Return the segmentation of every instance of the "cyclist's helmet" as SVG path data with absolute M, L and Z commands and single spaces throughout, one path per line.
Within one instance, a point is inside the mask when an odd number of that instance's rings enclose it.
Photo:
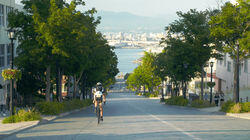
M 96 90 L 98 91 L 102 91 L 102 85 L 99 81 L 96 86 Z
M 100 86 L 101 86 L 103 85 L 99 82 L 95 85 Z

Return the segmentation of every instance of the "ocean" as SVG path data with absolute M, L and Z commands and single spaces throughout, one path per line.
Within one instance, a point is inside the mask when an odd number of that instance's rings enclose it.
M 118 58 L 118 68 L 120 72 L 118 75 L 122 75 L 120 74 L 126 75 L 124 74 L 129 73 L 133 72 L 133 70 L 139 65 L 133 62 L 134 61 L 142 57 L 143 55 L 144 50 L 142 49 L 116 49 L 114 50 Z

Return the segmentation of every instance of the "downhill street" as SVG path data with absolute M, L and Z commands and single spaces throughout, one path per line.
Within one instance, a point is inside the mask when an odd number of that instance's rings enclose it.
M 93 111 L 93 107 L 86 108 L 85 110 L 81 111 L 42 125 L 20 132 L 19 133 L 6 138 L 6 140 L 12 140 L 16 139 L 25 140 L 41 139 L 46 140 L 50 139 L 57 140 L 93 140 L 97 139 L 108 140 L 130 140 L 134 139 L 139 140 L 154 140 L 177 139 L 219 139 L 217 140 L 226 139 L 230 139 L 234 140 L 239 139 L 250 139 L 250 120 L 238 119 L 214 113 L 203 112 L 195 109 L 164 105 L 159 103 L 159 100 L 145 98 L 136 96 L 131 93 L 110 93 L 108 97 L 108 101 L 104 109 L 104 121 L 97 125 L 97 120 Z

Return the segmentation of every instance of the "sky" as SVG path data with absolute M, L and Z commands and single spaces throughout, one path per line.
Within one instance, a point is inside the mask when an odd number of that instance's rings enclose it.
M 189 10 L 189 9 L 193 9 L 204 10 L 208 8 L 218 8 L 218 4 L 221 4 L 221 1 L 227 1 L 225 0 L 83 0 L 86 2 L 86 6 L 87 7 L 83 8 L 85 10 L 94 7 L 99 11 L 100 10 L 104 11 L 121 12 L 126 12 L 131 13 L 137 15 L 144 16 L 157 17 L 170 15 L 174 15 L 177 11 L 181 11 L 185 12 Z M 20 3 L 21 0 L 16 0 L 16 3 Z M 71 0 L 66 0 L 69 1 Z

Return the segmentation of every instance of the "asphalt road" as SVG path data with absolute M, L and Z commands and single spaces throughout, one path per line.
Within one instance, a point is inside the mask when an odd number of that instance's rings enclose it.
M 231 140 L 250 140 L 250 121 L 248 120 L 234 118 L 218 114 L 204 112 L 194 109 L 164 105 L 159 103 L 159 100 L 148 99 L 136 96 L 131 93 L 109 93 L 108 101 L 104 108 L 104 120 L 101 124 L 97 125 L 97 120 L 93 112 L 93 108 L 88 108 L 80 112 L 75 113 L 62 118 L 57 119 L 47 124 L 40 125 L 36 127 L 26 130 L 6 138 L 6 140 L 41 140 L 103 140 L 164 140 L 169 139 L 186 140 L 191 139 L 224 140 L 222 139 Z

